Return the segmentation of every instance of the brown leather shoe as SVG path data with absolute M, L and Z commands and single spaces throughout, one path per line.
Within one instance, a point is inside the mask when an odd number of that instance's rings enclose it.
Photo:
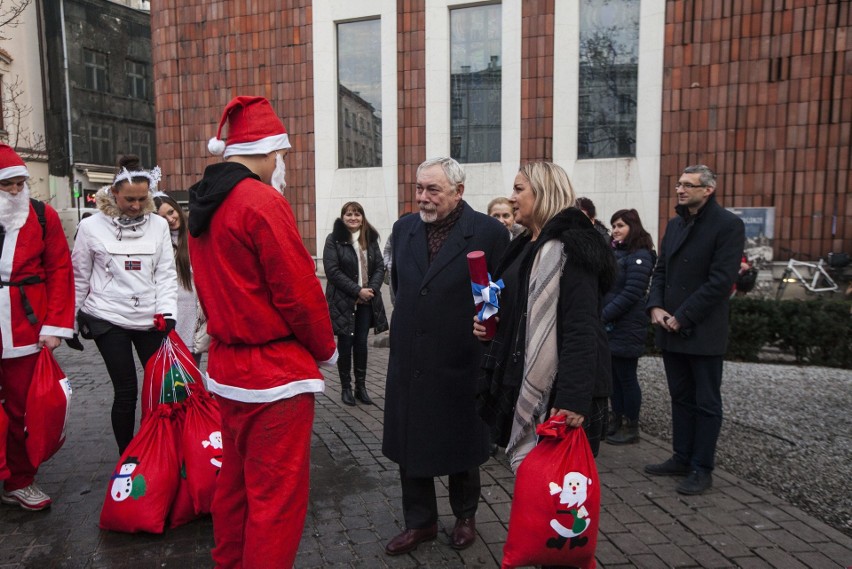
M 437 523 L 422 529 L 407 529 L 390 540 L 384 549 L 387 555 L 399 555 L 407 553 L 416 549 L 419 544 L 423 542 L 434 540 L 437 535 Z
M 471 517 L 470 518 L 458 519 L 457 520 L 451 535 L 451 547 L 459 550 L 464 549 L 472 545 L 476 538 L 475 518 Z

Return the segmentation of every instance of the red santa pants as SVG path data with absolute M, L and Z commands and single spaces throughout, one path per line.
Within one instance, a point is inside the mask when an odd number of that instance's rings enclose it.
M 223 465 L 218 477 L 212 508 L 215 544 L 212 555 L 217 568 L 230 569 L 288 568 L 293 566 L 301 537 L 308 505 L 310 444 L 314 410 L 314 394 L 307 393 L 275 402 L 258 404 L 237 402 L 223 398 L 218 398 L 222 419 Z
M 24 418 L 28 393 L 39 353 L 16 358 L 0 359 L 0 399 L 4 400 L 3 405 L 9 419 L 9 426 L 7 440 L 7 465 L 12 475 L 4 483 L 5 490 L 9 492 L 29 486 L 34 480 L 37 468 L 32 465 L 27 455 L 25 443 Z

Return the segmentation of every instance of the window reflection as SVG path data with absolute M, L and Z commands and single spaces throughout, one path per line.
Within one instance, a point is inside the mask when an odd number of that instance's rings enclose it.
M 636 156 L 636 129 L 639 17 L 640 0 L 581 0 L 580 13 L 579 129 L 578 142 L 578 158 L 602 158 Z
M 499 4 L 456 9 L 452 10 L 450 16 L 451 80 L 450 107 L 451 115 L 451 156 L 462 163 L 499 162 L 501 158 L 501 78 L 502 74 L 501 47 L 501 7 Z
M 338 168 L 373 167 L 382 166 L 381 109 L 381 76 L 380 19 L 337 24 L 338 71 Z

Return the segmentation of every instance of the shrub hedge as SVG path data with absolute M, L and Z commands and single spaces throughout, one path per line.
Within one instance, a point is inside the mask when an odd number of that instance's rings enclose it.
M 758 361 L 761 350 L 770 345 L 794 356 L 797 363 L 833 367 L 852 368 L 852 303 L 846 301 L 814 299 L 805 301 L 793 300 L 782 301 L 744 297 L 736 297 L 731 301 L 729 346 L 726 360 Z M 647 353 L 659 353 L 654 346 L 653 331 L 649 329 Z

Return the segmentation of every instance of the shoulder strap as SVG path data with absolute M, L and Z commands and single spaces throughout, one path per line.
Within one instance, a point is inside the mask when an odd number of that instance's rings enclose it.
M 31 204 L 37 214 L 38 220 L 42 230 L 42 238 L 44 239 L 46 236 L 46 227 L 45 206 L 44 202 L 30 197 Z

